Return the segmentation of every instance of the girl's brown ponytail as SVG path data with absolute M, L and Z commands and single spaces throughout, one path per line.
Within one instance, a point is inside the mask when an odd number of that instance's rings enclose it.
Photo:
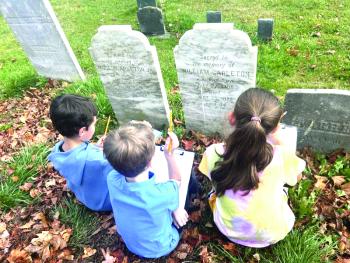
M 257 88 L 247 90 L 241 94 L 237 101 L 234 110 L 235 120 L 235 129 L 226 140 L 226 147 L 223 159 L 216 164 L 216 169 L 211 173 L 211 177 L 218 195 L 223 195 L 227 189 L 239 190 L 248 192 L 258 187 L 259 181 L 258 173 L 264 169 L 271 161 L 273 156 L 273 149 L 266 139 L 267 134 L 271 132 L 278 125 L 282 112 L 278 99 L 272 93 Z

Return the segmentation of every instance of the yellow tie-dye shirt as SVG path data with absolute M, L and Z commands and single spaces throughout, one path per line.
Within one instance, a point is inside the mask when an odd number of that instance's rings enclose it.
M 245 246 L 254 247 L 266 247 L 283 239 L 293 227 L 295 219 L 294 215 L 287 203 L 287 196 L 283 189 L 285 184 L 292 186 L 297 183 L 297 176 L 305 169 L 305 162 L 285 147 L 281 146 L 274 146 L 274 152 L 272 161 L 263 171 L 258 174 L 260 181 L 257 190 L 251 190 L 247 195 L 242 191 L 225 190 L 225 194 L 219 197 L 211 196 L 214 221 L 220 231 L 232 241 Z M 210 179 L 210 172 L 214 169 L 216 162 L 221 159 L 220 155 L 224 152 L 224 144 L 215 144 L 208 147 L 199 166 L 199 170 Z

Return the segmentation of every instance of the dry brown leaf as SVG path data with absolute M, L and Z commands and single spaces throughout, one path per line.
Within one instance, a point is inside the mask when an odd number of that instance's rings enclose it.
M 334 176 L 331 178 L 335 186 L 340 186 L 344 183 L 346 182 L 345 176 Z
M 102 263 L 112 263 L 116 262 L 117 259 L 113 256 L 110 255 L 110 252 L 108 247 L 106 251 L 105 250 L 101 248 L 102 253 L 104 257 L 104 261 L 103 259 Z
M 39 195 L 40 191 L 39 189 L 34 188 L 30 190 L 29 195 L 33 198 L 37 197 Z
M 27 192 L 32 188 L 33 184 L 33 183 L 26 182 L 26 183 L 21 186 L 19 186 L 19 189 L 23 191 Z
M 12 249 L 9 256 L 7 259 L 8 262 L 11 263 L 30 263 L 32 262 L 32 258 L 30 256 L 27 251 L 22 250 L 18 249 Z
M 316 182 L 314 186 L 317 189 L 323 190 L 325 188 L 328 181 L 328 178 L 323 176 L 319 176 L 315 175 L 314 177 L 315 177 L 317 181 Z
M 93 256 L 97 251 L 95 251 L 97 250 L 90 247 L 84 247 L 84 252 L 82 256 L 83 259 L 86 258 Z
M 72 255 L 72 252 L 68 249 L 67 248 L 65 249 L 59 254 L 58 254 L 57 258 L 59 259 L 71 261 L 74 260 L 74 255 Z
M 349 183 L 343 184 L 341 187 L 342 190 L 348 195 L 350 195 L 350 181 Z
M 46 218 L 44 214 L 45 213 L 40 212 L 33 215 L 33 217 L 34 220 L 40 220 L 44 227 L 48 227 L 48 223 Z
M 177 258 L 181 260 L 183 260 L 187 257 L 187 253 L 185 252 L 177 252 L 176 255 Z
M 35 223 L 35 222 L 31 220 L 29 221 L 25 224 L 19 227 L 19 229 L 28 229 L 32 227 Z

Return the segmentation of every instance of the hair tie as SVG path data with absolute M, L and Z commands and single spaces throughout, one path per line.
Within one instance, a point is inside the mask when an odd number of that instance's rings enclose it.
M 261 118 L 257 116 L 252 116 L 251 119 L 251 121 L 256 121 L 260 123 L 261 123 Z

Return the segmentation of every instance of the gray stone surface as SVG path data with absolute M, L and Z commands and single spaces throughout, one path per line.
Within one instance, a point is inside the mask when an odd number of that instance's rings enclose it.
M 258 19 L 258 38 L 262 40 L 267 41 L 272 40 L 273 34 L 273 30 L 274 20 L 272 19 Z
M 164 35 L 165 33 L 165 29 L 163 19 L 162 10 L 156 7 L 148 6 L 138 10 L 137 15 L 140 26 L 141 32 L 147 35 Z
M 329 89 L 289 89 L 285 99 L 285 108 L 288 113 L 284 118 L 283 122 L 298 127 L 298 148 L 306 146 L 312 146 L 316 151 L 326 152 L 334 150 L 338 148 L 345 148 L 348 152 L 350 149 L 350 91 Z
M 206 15 L 207 21 L 207 23 L 220 23 L 222 22 L 222 18 L 221 13 L 220 11 L 208 11 Z
M 233 29 L 233 24 L 229 23 L 213 24 L 207 23 L 205 24 L 195 24 L 193 29 L 186 32 L 180 40 L 174 51 L 180 89 L 185 115 L 186 127 L 206 134 L 210 134 L 218 132 L 222 134 L 226 133 L 222 126 L 227 122 L 226 116 L 228 112 L 233 109 L 234 104 L 240 94 L 244 91 L 249 88 L 255 87 L 257 59 L 257 47 L 253 47 L 248 35 L 244 32 Z
M 138 8 L 142 8 L 148 6 L 152 6 L 156 7 L 156 0 L 137 0 L 137 2 Z
M 86 79 L 75 56 L 52 8 L 48 0 L 0 0 L 0 9 L 3 15 L 13 32 L 15 36 L 39 74 L 46 77 L 54 79 L 60 79 L 70 81 Z
M 93 37 L 90 49 L 89 49 L 94 61 L 96 67 L 118 120 L 121 124 L 133 120 L 146 120 L 150 122 L 154 128 L 159 129 L 163 128 L 168 123 L 167 119 L 169 108 L 156 50 L 156 47 L 150 45 L 146 36 L 137 31 L 133 31 L 131 26 L 126 25 L 124 26 L 102 26 L 98 29 L 98 33 Z

